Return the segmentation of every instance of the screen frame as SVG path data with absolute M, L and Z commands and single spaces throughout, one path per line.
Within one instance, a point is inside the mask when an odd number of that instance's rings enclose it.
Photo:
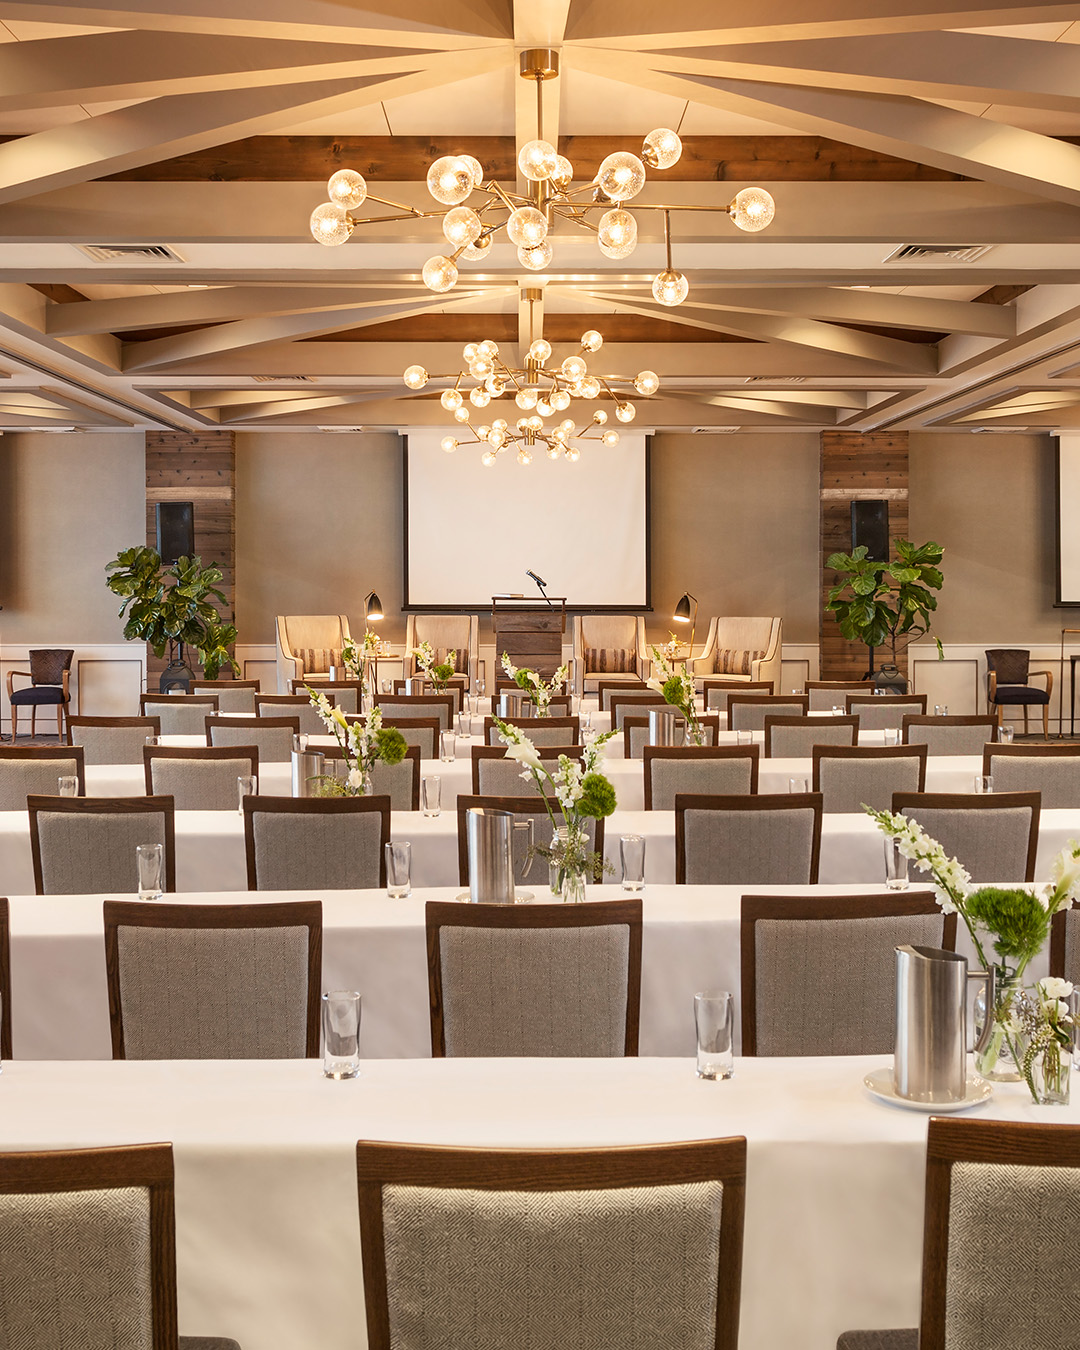
M 1062 550 L 1061 455 L 1062 451 L 1060 435 L 1055 435 L 1053 439 L 1055 448 L 1054 453 L 1054 492 L 1055 514 L 1055 598 L 1052 608 L 1071 610 L 1080 609 L 1080 600 L 1063 600 L 1061 591 L 1062 583 Z

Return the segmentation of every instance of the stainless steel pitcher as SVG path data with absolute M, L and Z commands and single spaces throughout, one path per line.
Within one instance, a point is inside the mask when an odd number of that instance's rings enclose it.
M 515 881 L 512 845 L 514 832 L 520 829 L 527 831 L 529 854 L 519 879 L 524 879 L 531 869 L 534 834 L 532 817 L 517 820 L 512 812 L 490 808 L 470 808 L 466 814 L 466 834 L 469 869 L 469 899 L 471 903 L 515 904 Z
M 653 746 L 682 747 L 684 743 L 686 728 L 686 720 L 673 709 L 663 708 L 649 709 L 649 744 Z
M 534 717 L 535 705 L 527 694 L 523 692 L 505 691 L 500 696 L 500 716 L 504 719 L 510 719 L 514 721 Z
M 897 1095 L 911 1101 L 948 1103 L 963 1100 L 966 1093 L 966 1015 L 968 979 L 987 980 L 986 971 L 968 971 L 966 957 L 934 947 L 906 945 L 896 946 L 896 1034 L 894 1064 L 894 1088 Z
M 292 751 L 291 793 L 294 798 L 315 796 L 318 788 L 312 783 L 312 779 L 322 777 L 325 771 L 325 756 L 320 752 L 310 751 L 300 752 Z

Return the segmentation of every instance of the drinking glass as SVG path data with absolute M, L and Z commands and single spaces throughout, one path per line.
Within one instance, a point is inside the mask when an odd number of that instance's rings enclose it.
M 392 685 L 390 679 L 385 679 L 381 681 L 381 692 L 385 695 L 389 695 L 392 689 Z
M 592 711 L 583 709 L 579 715 L 579 729 L 583 732 L 592 730 Z
M 322 995 L 322 1023 L 324 1050 L 324 1076 L 337 1081 L 355 1078 L 359 1072 L 359 1041 L 361 1014 L 361 996 L 357 991 L 329 991 Z
M 845 711 L 843 705 L 833 704 L 832 713 L 835 716 L 843 716 Z
M 155 735 L 150 735 L 145 738 L 145 745 L 155 746 L 158 744 L 159 738 Z
M 627 835 L 620 838 L 620 855 L 622 871 L 622 889 L 629 892 L 640 892 L 644 885 L 645 839 L 638 835 Z
M 887 746 L 895 746 L 901 743 L 900 739 L 901 733 L 899 728 L 885 728 L 883 731 L 883 744 Z
M 58 790 L 59 796 L 69 798 L 77 797 L 78 793 L 78 780 L 76 775 L 62 775 L 58 777 Z
M 999 743 L 1008 744 L 1012 744 L 1014 739 L 1014 727 L 1010 724 L 1002 723 L 998 728 L 998 739 Z
M 136 849 L 139 900 L 144 901 L 155 901 L 161 899 L 163 892 L 162 878 L 163 874 L 163 845 L 159 843 L 138 845 Z
M 730 1079 L 733 1074 L 733 1002 L 731 993 L 726 991 L 697 992 L 694 997 L 695 1021 L 697 1037 L 697 1077 L 711 1080 Z
M 789 777 L 789 793 L 798 794 L 807 793 L 809 790 L 809 780 L 805 777 L 798 776 L 794 777 Z
M 250 795 L 254 795 L 256 790 L 256 785 L 254 776 L 250 775 L 239 775 L 237 778 L 238 800 L 238 811 L 242 817 L 244 810 L 244 797 Z
M 949 715 L 948 705 L 934 705 L 934 716 L 945 717 Z
M 438 817 L 441 812 L 441 777 L 436 775 L 422 777 L 421 785 L 421 807 L 423 815 L 427 817 Z
M 891 890 L 904 890 L 909 887 L 908 870 L 908 858 L 901 853 L 899 840 L 887 837 L 884 841 L 885 869 L 886 887 Z
M 753 744 L 753 733 L 749 730 L 736 730 L 736 745 L 749 745 Z
M 457 716 L 457 735 L 466 740 L 471 739 L 471 713 L 464 709 Z
M 444 763 L 451 763 L 455 761 L 456 757 L 456 740 L 455 733 L 451 731 L 440 732 L 440 760 Z
M 303 754 L 307 752 L 309 738 L 306 733 L 293 734 L 292 743 L 293 754 Z
M 386 874 L 387 878 L 387 891 L 390 898 L 407 898 L 411 893 L 411 843 L 407 841 L 385 843 Z
M 478 679 L 476 682 L 476 691 L 478 696 L 483 697 L 485 690 L 485 683 L 483 679 Z
M 978 794 L 994 793 L 994 780 L 992 775 L 976 775 L 974 779 L 974 791 Z

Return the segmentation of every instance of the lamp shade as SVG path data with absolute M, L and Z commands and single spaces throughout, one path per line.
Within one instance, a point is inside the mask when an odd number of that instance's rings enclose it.
M 368 593 L 366 600 L 366 621 L 378 621 L 384 618 L 382 602 L 376 593 L 373 591 Z
M 695 599 L 688 592 L 683 594 L 677 603 L 672 615 L 672 620 L 680 622 L 690 622 L 692 615 L 692 605 Z

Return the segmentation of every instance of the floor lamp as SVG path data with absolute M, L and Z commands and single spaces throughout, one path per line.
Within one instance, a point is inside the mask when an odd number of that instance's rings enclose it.
M 698 602 L 697 597 L 686 591 L 679 600 L 672 615 L 672 620 L 681 623 L 690 623 L 691 629 L 688 660 L 688 664 L 693 662 L 693 649 L 695 637 Z
M 365 630 L 369 623 L 381 621 L 385 617 L 381 600 L 374 590 L 368 592 L 365 598 Z M 379 692 L 378 672 L 378 648 L 376 648 L 373 660 L 373 697 Z

